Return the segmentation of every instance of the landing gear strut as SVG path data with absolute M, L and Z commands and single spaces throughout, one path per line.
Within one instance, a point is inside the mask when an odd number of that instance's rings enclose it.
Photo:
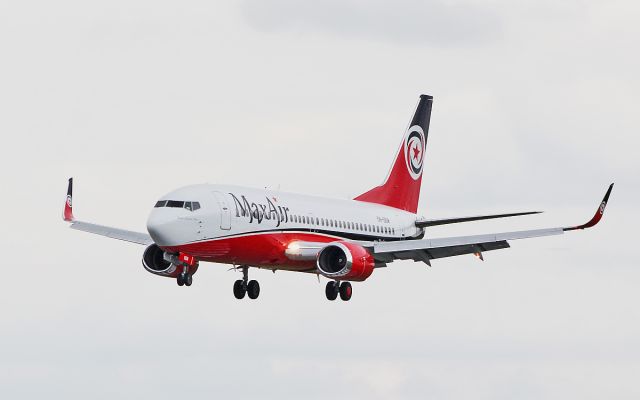
M 234 295 L 237 299 L 243 299 L 246 293 L 250 299 L 257 299 L 260 293 L 260 288 L 259 283 L 255 280 L 248 280 L 248 266 L 243 266 L 242 269 L 243 275 L 243 279 L 234 281 L 233 291 Z
M 343 282 L 341 283 L 337 281 L 329 281 L 326 286 L 325 293 L 328 300 L 332 301 L 337 299 L 338 295 L 340 295 L 340 298 L 344 301 L 348 301 L 351 299 L 353 290 L 350 282 Z

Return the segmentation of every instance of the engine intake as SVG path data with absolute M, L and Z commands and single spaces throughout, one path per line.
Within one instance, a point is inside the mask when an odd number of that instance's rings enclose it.
M 177 266 L 165 258 L 165 251 L 155 244 L 153 244 L 146 248 L 143 255 L 142 262 L 145 269 L 149 272 L 157 275 L 169 277 L 175 277 L 177 274 Z
M 375 266 L 375 261 L 370 253 L 364 247 L 348 242 L 333 242 L 322 249 L 319 253 L 317 259 L 317 267 L 322 275 L 329 278 L 356 281 L 363 281 L 371 275 Z

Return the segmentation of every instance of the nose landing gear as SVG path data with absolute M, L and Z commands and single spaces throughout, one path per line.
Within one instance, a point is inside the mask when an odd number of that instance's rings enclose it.
M 191 286 L 193 282 L 193 279 L 192 274 L 190 274 L 186 271 L 186 267 L 184 271 L 176 277 L 177 281 L 178 286 Z
M 333 301 L 337 299 L 339 294 L 342 301 L 348 301 L 351 299 L 353 290 L 352 291 L 352 286 L 349 282 L 329 281 L 326 286 L 325 293 L 328 300 Z
M 248 266 L 242 266 L 243 279 L 234 281 L 233 291 L 234 295 L 237 299 L 243 299 L 246 293 L 250 299 L 257 299 L 260 293 L 260 288 L 259 283 L 255 280 L 248 280 Z
M 177 257 L 173 256 L 173 259 L 170 259 L 171 262 L 177 265 L 182 267 L 182 271 L 176 278 L 178 286 L 191 286 L 193 282 L 193 275 L 198 268 L 198 262 L 194 257 L 184 253 L 180 253 Z

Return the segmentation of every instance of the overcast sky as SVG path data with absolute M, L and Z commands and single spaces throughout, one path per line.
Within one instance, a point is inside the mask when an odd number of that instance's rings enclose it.
M 0 285 L 0 397 L 10 399 L 216 398 L 453 399 L 637 399 L 640 395 L 640 271 L 636 254 L 640 193 L 639 129 L 640 7 L 634 1 L 378 0 L 110 1 L 0 1 L 0 132 L 3 142 L 0 164 L 4 272 Z M 427 234 L 433 237 L 583 223 L 592 216 L 609 182 L 617 182 L 604 221 L 594 230 L 513 243 L 511 249 L 487 253 L 484 264 L 470 255 L 436 261 L 431 269 L 418 262 L 396 262 L 355 286 L 351 302 L 328 302 L 315 276 L 281 272 L 250 271 L 263 287 L 259 301 L 235 301 L 231 286 L 239 274 L 217 264 L 202 264 L 191 288 L 179 288 L 173 280 L 148 274 L 141 266 L 142 247 L 70 230 L 60 219 L 68 176 L 76 177 L 74 208 L 79 219 L 140 231 L 156 198 L 180 186 L 195 183 L 228 183 L 350 198 L 382 182 L 420 93 L 435 96 L 419 213 L 433 218 L 542 208 L 544 215 L 434 229 Z

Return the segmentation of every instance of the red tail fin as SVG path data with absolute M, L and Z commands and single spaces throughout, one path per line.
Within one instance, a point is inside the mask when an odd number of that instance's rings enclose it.
M 415 213 L 417 212 L 425 154 L 433 97 L 426 95 L 421 95 L 413 117 L 405 134 L 390 171 L 384 183 L 355 198 L 354 200 L 385 205 Z

